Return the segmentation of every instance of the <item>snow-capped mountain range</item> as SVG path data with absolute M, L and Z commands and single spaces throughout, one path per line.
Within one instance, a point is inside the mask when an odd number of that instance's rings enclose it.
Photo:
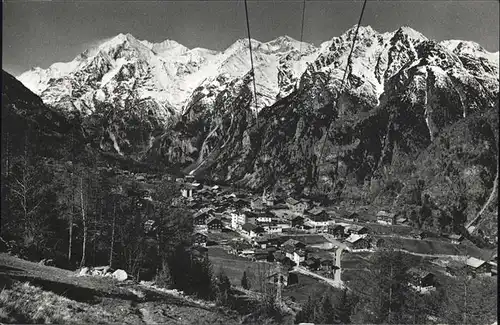
M 202 87 L 206 88 L 206 96 L 214 85 L 219 89 L 225 86 L 220 84 L 220 80 L 231 80 L 242 77 L 250 71 L 250 60 L 247 40 L 239 40 L 222 52 L 199 48 L 190 49 L 172 40 L 156 43 L 138 40 L 129 34 L 121 34 L 77 56 L 73 61 L 65 63 L 55 63 L 47 69 L 33 68 L 17 77 L 25 86 L 40 96 L 46 104 L 70 110 L 77 110 L 87 114 L 92 113 L 98 103 L 106 102 L 123 108 L 129 98 L 154 101 L 159 109 L 158 115 L 164 117 L 171 113 L 180 113 L 196 88 Z M 292 72 L 289 78 L 297 78 L 306 68 L 305 62 L 312 61 L 317 50 L 314 46 L 284 36 L 265 43 L 252 40 L 258 96 L 258 108 L 272 104 L 280 90 L 278 72 L 280 65 L 289 64 Z
M 120 34 L 80 54 L 72 61 L 65 63 L 55 63 L 47 69 L 35 68 L 23 73 L 17 77 L 25 86 L 40 96 L 46 104 L 68 110 L 77 110 L 85 114 L 91 114 L 99 103 L 108 103 L 118 108 L 127 108 L 130 102 L 152 102 L 155 109 L 155 115 L 163 119 L 172 114 L 182 114 L 196 93 L 201 93 L 207 104 L 234 79 L 244 77 L 250 71 L 250 59 L 247 39 L 238 40 L 222 52 L 199 48 L 190 49 L 172 40 L 156 43 L 138 40 L 129 34 Z M 268 42 L 252 41 L 257 89 L 257 111 L 292 93 L 308 65 L 312 71 L 328 70 L 336 84 L 341 80 L 352 41 L 354 27 L 341 36 L 322 43 L 319 47 L 284 36 Z M 358 77 L 367 81 L 359 91 L 373 93 L 378 98 L 384 90 L 384 82 L 415 56 L 415 46 L 428 38 L 408 27 L 403 27 L 394 32 L 378 33 L 368 26 L 360 28 L 360 33 L 353 59 L 350 65 L 350 75 Z M 493 68 L 498 67 L 498 52 L 490 53 L 474 42 L 451 40 L 438 43 L 455 55 L 478 57 Z M 484 71 L 493 76 L 495 71 Z

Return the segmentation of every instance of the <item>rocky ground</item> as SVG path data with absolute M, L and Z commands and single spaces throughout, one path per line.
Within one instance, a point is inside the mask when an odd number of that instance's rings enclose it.
M 13 323 L 53 323 L 76 324 L 240 324 L 242 319 L 236 314 L 216 307 L 212 304 L 183 297 L 182 295 L 129 281 L 119 282 L 111 278 L 88 276 L 80 277 L 74 272 L 30 262 L 2 253 L 0 257 L 0 322 Z

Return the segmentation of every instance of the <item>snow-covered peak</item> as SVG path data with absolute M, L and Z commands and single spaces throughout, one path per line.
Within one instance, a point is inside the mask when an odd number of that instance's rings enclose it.
M 486 51 L 481 45 L 477 43 L 472 41 L 454 40 L 446 40 L 439 43 L 442 46 L 446 48 L 459 56 L 472 56 L 485 58 L 498 65 L 499 61 L 498 51 L 494 53 Z
M 429 39 L 419 32 L 408 26 L 402 26 L 394 33 L 396 33 L 400 32 L 406 35 L 410 38 L 417 41 L 425 41 Z

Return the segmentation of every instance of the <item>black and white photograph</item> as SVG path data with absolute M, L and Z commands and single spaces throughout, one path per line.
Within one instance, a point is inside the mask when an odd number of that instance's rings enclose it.
M 498 286 L 497 273 L 498 229 L 500 0 L 2 0 L 1 205 L 0 230 L 0 324 L 276 325 L 367 324 L 497 325 Z

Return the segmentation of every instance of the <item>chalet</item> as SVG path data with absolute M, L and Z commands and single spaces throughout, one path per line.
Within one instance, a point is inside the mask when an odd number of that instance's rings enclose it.
M 185 175 L 184 178 L 185 181 L 194 182 L 195 178 L 194 179 L 194 175 Z
M 263 196 L 262 200 L 263 204 L 269 207 L 274 206 L 275 202 L 275 198 L 272 196 Z
M 233 199 L 232 197 L 232 205 L 237 208 L 240 209 L 244 207 L 248 206 L 248 201 L 244 199 L 240 198 L 238 198 L 234 197 Z
M 317 207 L 310 210 L 306 211 L 306 215 L 310 224 L 315 227 L 324 227 L 328 226 L 329 222 L 329 216 L 325 210 Z
M 278 250 L 273 253 L 272 254 L 276 262 L 283 263 L 286 258 L 287 258 L 285 253 L 281 251 Z
M 349 248 L 354 249 L 366 249 L 370 247 L 370 242 L 366 235 L 352 234 L 346 239 L 345 245 L 346 244 Z
M 279 219 L 279 220 L 276 221 L 277 226 L 282 229 L 281 230 L 283 233 L 283 230 L 291 228 L 291 226 L 289 222 L 284 220 Z
M 300 216 L 297 216 L 291 219 L 291 227 L 299 228 L 303 226 L 304 222 L 304 218 Z
M 182 178 L 176 178 L 175 181 L 177 183 L 183 183 L 184 181 L 184 179 Z
M 268 243 L 268 239 L 263 237 L 256 237 L 253 242 L 254 245 L 260 248 L 265 249 L 267 248 Z
M 339 268 L 335 265 L 335 261 L 332 259 L 321 259 L 320 262 L 320 268 L 324 271 L 332 271 L 337 269 Z
M 307 256 L 307 252 L 304 250 L 301 249 L 299 250 L 294 251 L 293 256 L 293 260 L 295 264 L 300 265 L 301 262 L 304 262 Z
M 256 210 L 263 210 L 265 207 L 263 202 L 261 198 L 259 197 L 255 197 L 257 198 L 253 198 L 250 202 L 250 205 L 251 209 Z
M 293 239 L 288 239 L 288 240 L 284 242 L 281 246 L 285 247 L 289 247 L 293 249 L 293 250 L 298 249 L 305 249 L 307 245 L 297 240 Z
M 208 218 L 212 217 L 212 216 L 209 211 L 205 211 L 201 210 L 193 215 L 193 224 L 198 226 L 205 225 L 206 225 Z
M 302 265 L 309 269 L 315 271 L 316 269 L 317 271 L 320 266 L 320 260 L 313 257 L 308 257 L 305 261 L 300 264 Z
M 391 225 L 395 224 L 395 214 L 384 211 L 380 211 L 376 214 L 377 222 L 381 224 Z
M 243 225 L 242 226 L 242 231 L 243 233 L 251 238 L 261 235 L 264 231 L 265 230 L 261 227 L 251 223 L 248 223 L 248 222 Z
M 342 217 L 348 220 L 350 220 L 356 222 L 359 220 L 359 214 L 356 212 L 349 212 L 345 211 L 342 215 Z
M 265 232 L 270 233 L 280 233 L 282 232 L 282 228 L 278 226 L 276 222 L 263 222 L 258 224 L 264 229 Z
M 218 218 L 214 217 L 210 217 L 212 218 L 207 219 L 206 224 L 209 230 L 214 231 L 221 231 L 223 227 L 222 221 Z
M 358 225 L 349 225 L 345 227 L 345 233 L 349 235 L 354 234 L 360 235 L 367 234 L 368 232 L 368 228 Z
M 305 202 L 301 202 L 291 197 L 290 197 L 286 199 L 286 204 L 289 209 L 294 212 L 298 213 L 302 213 L 308 208 L 308 204 Z
M 344 238 L 345 236 L 345 227 L 339 224 L 334 224 L 336 225 L 329 226 L 327 232 L 331 235 L 336 238 Z
M 201 246 L 205 247 L 208 241 L 208 239 L 207 235 L 200 232 L 196 232 L 194 235 L 194 240 L 195 244 L 201 245 Z
M 464 237 L 463 235 L 459 234 L 452 234 L 447 237 L 451 240 L 451 243 L 455 244 L 459 244 L 463 241 Z
M 469 257 L 466 262 L 467 268 L 477 274 L 484 273 L 490 273 L 491 271 L 491 265 L 486 262 L 486 261 L 473 257 Z
M 422 287 L 425 287 L 436 286 L 436 278 L 434 274 L 430 272 L 422 270 L 415 268 L 410 268 L 408 272 L 414 285 Z

